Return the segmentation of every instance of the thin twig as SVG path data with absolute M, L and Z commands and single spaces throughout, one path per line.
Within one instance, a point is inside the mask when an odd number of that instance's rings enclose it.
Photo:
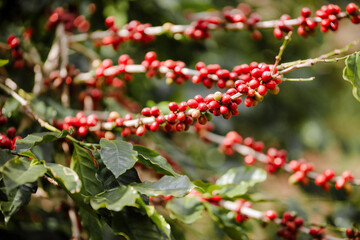
M 35 120 L 43 127 L 50 131 L 57 133 L 61 133 L 61 130 L 58 129 L 54 126 L 42 119 L 35 113 L 33 111 L 26 100 L 23 98 L 13 90 L 4 85 L 1 81 L 0 84 L 0 88 L 10 95 L 22 105 L 26 110 L 30 117 L 31 117 Z M 92 147 L 97 144 L 95 144 L 82 142 L 76 139 L 69 135 L 66 135 L 66 138 L 83 146 L 88 147 Z
M 276 69 L 278 65 L 281 60 L 282 55 L 286 47 L 290 41 L 291 39 L 292 31 L 290 31 L 285 37 L 283 42 L 279 50 L 279 52 L 277 56 L 275 57 L 275 61 L 271 74 L 273 76 Z
M 246 146 L 242 144 L 233 144 L 233 149 L 240 154 L 244 156 L 248 155 L 252 155 L 255 159 L 264 164 L 266 164 L 267 160 L 267 155 L 263 153 L 255 151 L 255 150 L 250 147 Z M 214 142 L 220 145 L 222 144 L 225 137 L 216 134 L 208 131 L 207 130 L 204 136 L 208 141 Z M 314 180 L 316 177 L 320 175 L 321 174 L 313 171 L 308 171 L 307 173 L 306 171 L 306 176 Z M 290 167 L 288 163 L 285 163 L 282 167 L 283 170 L 289 173 L 294 173 L 292 169 Z M 354 179 L 351 183 L 351 184 L 356 185 L 360 185 L 360 179 Z M 329 181 L 335 182 L 341 176 L 337 176 L 333 178 Z
M 252 208 L 242 206 L 240 209 L 241 213 L 254 219 L 257 219 L 263 221 L 265 220 L 263 212 L 256 210 Z M 234 202 L 225 200 L 221 200 L 219 205 L 231 211 L 235 211 L 239 210 L 239 203 Z M 333 240 L 340 240 L 344 238 L 340 238 L 329 235 L 323 235 L 324 239 Z M 299 231 L 306 234 L 309 234 L 310 230 L 309 228 L 302 226 L 304 227 L 299 228 Z M 281 218 L 277 218 L 273 220 L 274 223 L 280 225 L 281 223 Z
M 145 34 L 150 35 L 160 35 L 165 32 L 169 32 L 174 34 L 179 33 L 184 33 L 191 25 L 171 25 L 165 24 L 161 26 L 157 26 L 149 27 L 145 29 Z M 70 36 L 69 42 L 75 42 L 84 41 L 90 39 L 94 40 L 97 39 L 101 39 L 107 36 L 115 35 L 112 31 L 96 31 L 92 33 L 84 33 Z M 209 24 L 208 26 L 210 30 L 218 30 L 222 29 L 231 30 L 244 30 L 248 28 L 248 24 L 240 22 L 238 23 L 227 23 L 220 25 L 213 24 Z M 256 23 L 252 28 L 258 29 L 262 29 L 273 28 L 277 26 L 279 20 L 270 20 L 268 21 L 261 21 Z M 289 26 L 296 26 L 301 24 L 300 20 L 296 18 L 297 19 L 284 20 L 284 25 Z M 117 35 L 121 37 L 125 37 L 129 35 L 129 32 L 125 29 L 121 29 L 117 31 Z M 348 17 L 347 16 L 346 12 L 342 12 L 337 15 L 338 20 Z M 309 18 L 316 22 L 321 22 L 322 19 L 318 17 Z

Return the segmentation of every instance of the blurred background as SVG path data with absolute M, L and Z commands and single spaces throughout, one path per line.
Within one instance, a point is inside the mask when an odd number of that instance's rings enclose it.
M 230 130 L 235 130 L 244 137 L 251 136 L 258 140 L 264 141 L 266 146 L 287 149 L 290 160 L 303 157 L 314 164 L 317 172 L 322 172 L 328 168 L 333 168 L 338 173 L 350 169 L 355 176 L 360 176 L 360 168 L 357 168 L 360 154 L 360 104 L 352 95 L 350 85 L 341 78 L 345 62 L 341 61 L 337 63 L 320 63 L 310 68 L 299 69 L 286 75 L 286 77 L 316 77 L 312 82 L 285 82 L 280 85 L 280 93 L 276 95 L 267 95 L 264 101 L 251 109 L 240 105 L 240 115 L 229 120 L 213 117 L 215 132 L 223 135 Z M 286 13 L 293 17 L 299 16 L 301 8 L 306 6 L 315 11 L 325 4 L 339 4 L 343 10 L 350 1 L 316 1 L 312 0 L 292 1 L 288 0 L 280 1 L 260 0 L 256 1 L 184 0 L 89 1 L 49 0 L 1 0 L 0 5 L 0 41 L 5 43 L 8 36 L 12 34 L 19 36 L 29 27 L 33 29 L 32 41 L 38 49 L 41 56 L 45 59 L 51 46 L 54 36 L 54 31 L 46 31 L 44 26 L 52 10 L 59 6 L 76 10 L 87 17 L 91 24 L 90 31 L 105 30 L 104 21 L 107 16 L 115 16 L 117 24 L 121 26 L 132 20 L 137 20 L 157 26 L 169 22 L 176 24 L 189 24 L 194 13 L 221 9 L 226 6 L 236 7 L 241 1 L 247 3 L 266 20 L 278 19 L 282 14 Z M 282 42 L 273 37 L 272 30 L 261 30 L 262 38 L 255 42 L 248 31 L 234 32 L 212 31 L 212 37 L 204 41 L 195 41 L 187 39 L 176 40 L 164 35 L 156 37 L 155 41 L 145 45 L 129 42 L 122 44 L 116 52 L 109 46 L 94 48 L 92 41 L 82 43 L 87 47 L 92 48 L 103 58 L 112 58 L 115 62 L 120 54 L 128 54 L 138 63 L 142 62 L 145 52 L 156 51 L 160 60 L 170 59 L 183 61 L 192 69 L 199 60 L 209 64 L 219 63 L 223 68 L 231 70 L 233 66 L 254 61 L 272 64 Z M 360 222 L 359 199 L 359 192 L 356 188 L 351 195 L 331 189 L 328 193 L 311 183 L 305 187 L 288 185 L 288 173 L 279 173 L 274 176 L 269 175 L 268 180 L 258 186 L 257 191 L 263 198 L 275 200 L 271 203 L 256 203 L 257 208 L 266 209 L 270 206 L 280 211 L 287 210 L 297 210 L 308 222 L 325 223 L 338 227 L 349 227 L 351 222 Z M 243 164 L 243 156 L 235 155 L 227 157 L 218 151 L 217 145 L 205 143 L 191 132 L 171 135 L 149 134 L 146 139 L 156 142 L 152 147 L 160 151 L 169 153 L 172 159 L 178 162 L 192 179 L 209 179 L 213 176 L 219 176 L 229 168 Z M 0 222 L 0 234 L 13 234 L 20 239 L 44 239 L 51 233 L 51 239 L 67 239 L 70 235 L 70 226 L 56 208 L 61 203 L 33 197 L 32 203 L 7 226 Z M 282 62 L 317 57 L 334 49 L 343 47 L 352 41 L 360 38 L 359 26 L 345 20 L 340 22 L 338 31 L 324 34 L 317 30 L 316 34 L 307 38 L 294 34 L 290 43 L 283 54 Z M 164 101 L 184 101 L 198 94 L 204 96 L 215 91 L 216 87 L 210 90 L 190 82 L 180 85 L 166 85 L 164 79 L 150 79 L 141 74 L 135 74 L 135 79 L 126 85 L 127 95 L 142 107 Z M 174 227 L 174 239 L 227 239 L 220 229 L 209 223 L 209 219 L 204 217 L 191 226 Z M 19 71 L 13 69 L 9 64 L 6 68 L 7 73 L 21 88 L 30 91 L 33 85 L 33 70 L 26 67 Z M 276 239 L 276 228 L 272 227 L 263 235 L 259 225 L 252 221 L 248 225 L 251 239 Z M 72 52 L 70 62 L 84 72 L 90 65 L 83 56 Z M 38 129 L 35 125 L 23 130 L 23 136 Z M 114 110 L 111 105 L 103 103 L 103 109 L 109 111 Z M 9 53 L 2 51 L 0 55 L 2 59 L 9 58 Z M 15 117 L 11 121 L 18 125 L 21 119 Z M 105 230 L 106 238 L 116 238 Z M 74 109 L 80 109 L 76 102 L 70 106 Z M 298 239 L 308 239 L 305 235 Z M 355 51 L 358 46 L 349 51 Z

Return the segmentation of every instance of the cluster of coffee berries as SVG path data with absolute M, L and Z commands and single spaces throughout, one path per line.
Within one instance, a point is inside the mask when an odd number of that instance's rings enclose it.
M 299 27 L 298 25 L 297 33 L 302 36 L 306 37 L 315 32 L 315 29 L 317 25 L 317 22 L 313 20 L 310 16 L 311 16 L 311 10 L 308 8 L 306 7 L 301 9 L 301 15 L 298 19 L 300 23 Z
M 359 7 L 354 3 L 349 3 L 346 8 L 346 10 L 350 17 L 351 21 L 355 24 L 359 24 L 360 22 L 360 16 Z
M 145 67 L 146 71 L 146 76 L 149 77 L 153 77 L 158 74 L 159 69 L 161 65 L 161 63 L 158 59 L 157 61 L 157 55 L 155 52 L 151 51 L 145 54 L 145 58 L 144 61 L 142 61 L 141 65 Z
M 169 59 L 162 62 L 161 61 L 161 66 L 163 66 L 169 69 L 169 70 L 165 75 L 167 84 L 178 83 L 176 84 L 181 84 L 185 81 L 189 80 L 190 78 L 190 76 L 183 73 L 182 71 L 185 66 L 185 63 L 181 61 L 174 61 Z
M 272 70 L 276 75 L 277 69 L 273 70 L 273 66 L 262 63 L 253 62 L 249 65 L 245 64 L 234 67 L 233 72 L 239 75 L 239 80 L 235 80 L 235 87 L 238 92 L 247 96 L 244 101 L 244 106 L 249 107 L 256 106 L 257 103 L 262 101 L 268 90 L 273 94 L 278 94 L 280 90 L 278 86 L 281 82 L 281 80 L 277 78 L 272 78 Z
M 347 240 L 356 240 L 360 239 L 360 232 L 357 230 L 351 227 L 347 228 L 345 233 L 346 233 Z
M 311 163 L 306 162 L 305 159 L 301 159 L 299 160 L 293 160 L 289 162 L 289 167 L 294 173 L 294 174 L 290 176 L 289 181 L 292 185 L 293 184 L 300 182 L 304 185 L 307 185 L 308 183 L 308 179 L 306 175 L 307 173 L 308 172 L 313 170 L 313 164 Z
M 338 28 L 339 23 L 337 15 L 341 12 L 341 10 L 339 6 L 334 4 L 328 4 L 330 5 L 325 6 L 327 5 L 322 6 L 321 9 L 316 11 L 315 16 L 319 17 L 322 19 L 320 23 L 321 27 L 320 30 L 323 32 L 327 32 L 329 29 L 333 31 L 336 31 Z
M 266 169 L 269 173 L 273 173 L 277 171 L 276 170 L 284 165 L 287 159 L 287 152 L 284 150 L 278 150 L 275 148 L 269 148 L 267 151 L 266 161 L 265 161 L 267 165 Z
M 75 134 L 82 137 L 87 135 L 88 133 L 88 128 L 96 126 L 98 122 L 98 117 L 94 114 L 87 116 L 82 112 L 78 112 L 75 117 L 73 117 L 69 116 L 65 117 L 63 125 L 60 121 L 57 125 L 60 128 L 66 130 L 70 130 L 72 127 L 75 131 Z
M 254 40 L 258 40 L 262 37 L 261 33 L 257 30 L 256 29 L 256 23 L 258 23 L 261 19 L 260 15 L 256 13 L 252 12 L 251 8 L 248 4 L 244 3 L 240 3 L 236 8 L 225 7 L 223 10 L 223 16 L 225 20 L 225 22 L 232 23 L 242 23 L 246 25 L 246 28 L 252 31 L 252 36 Z
M 112 111 L 109 115 L 107 122 L 112 123 L 112 122 L 115 123 L 115 126 L 118 127 L 122 128 L 122 132 L 121 133 L 122 137 L 125 137 L 135 133 L 138 135 L 142 136 L 145 132 L 145 130 L 143 126 L 139 126 L 138 128 L 132 127 L 126 127 L 124 123 L 124 121 L 129 121 L 133 119 L 133 118 L 132 114 L 129 113 L 127 114 L 122 118 L 118 112 Z M 111 132 L 106 132 L 109 133 Z
M 160 110 L 155 106 L 151 108 L 144 108 L 141 112 L 144 117 L 152 117 L 151 119 L 147 119 L 145 123 L 143 121 L 145 120 L 140 118 L 136 124 L 128 125 L 133 128 L 137 127 L 135 131 L 137 135 L 142 136 L 146 130 L 157 131 L 161 124 L 166 132 L 176 131 L 181 132 L 189 129 L 190 125 L 197 121 L 199 123 L 203 125 L 207 123 L 208 120 L 211 120 L 211 116 L 209 112 L 217 116 L 221 115 L 226 119 L 230 118 L 233 115 L 237 115 L 239 112 L 237 108 L 241 102 L 241 98 L 232 99 L 231 97 L 238 92 L 234 89 L 230 89 L 225 93 L 217 92 L 214 94 L 209 94 L 205 99 L 200 95 L 195 96 L 193 99 L 190 99 L 186 102 L 182 102 L 178 104 L 176 102 L 172 102 L 168 105 L 170 112 L 168 115 L 161 114 Z M 122 119 L 120 124 L 116 123 L 116 119 L 110 119 L 115 122 L 117 127 L 124 127 L 123 132 L 126 131 L 125 136 L 132 133 L 131 129 L 127 130 L 124 124 L 124 120 Z M 132 119 L 124 119 L 128 121 Z
M 15 143 L 17 139 L 21 139 L 21 137 L 20 136 L 16 136 L 16 128 L 14 127 L 9 127 L 6 131 L 5 133 L 0 133 L 0 148 L 3 149 L 8 149 L 13 150 L 15 147 Z M 7 123 L 7 117 L 5 116 L 0 112 L 0 127 L 4 127 Z
M 110 16 L 105 19 L 105 24 L 113 34 L 105 37 L 102 40 L 102 44 L 105 45 L 112 45 L 114 49 L 117 49 L 120 44 L 127 41 L 131 41 L 140 42 L 144 44 L 146 44 L 154 40 L 155 37 L 146 33 L 145 30 L 152 26 L 149 23 L 143 24 L 136 20 L 134 20 L 125 25 L 121 30 L 115 25 L 115 18 L 112 16 Z M 121 31 L 127 32 L 125 34 L 121 34 Z
M 345 171 L 336 179 L 335 186 L 336 189 L 341 189 L 345 187 L 346 185 L 346 183 L 351 182 L 355 179 L 354 178 L 350 171 L 347 170 Z
M 216 77 L 217 81 L 217 86 L 222 89 L 226 87 L 230 88 L 235 86 L 234 85 L 234 81 L 239 76 L 235 73 L 231 73 L 227 70 L 225 69 L 221 69 L 220 65 L 216 64 L 210 64 L 206 66 L 203 62 L 198 62 L 196 65 L 196 70 L 198 70 L 200 74 L 192 76 L 192 81 L 195 85 L 196 84 L 202 83 L 206 88 L 212 88 L 214 84 L 214 81 L 210 78 L 212 77 Z
M 205 87 L 212 88 L 216 81 L 219 88 L 229 88 L 227 95 L 231 96 L 237 93 L 248 96 L 243 100 L 246 107 L 255 106 L 258 102 L 262 101 L 268 91 L 273 94 L 277 94 L 280 90 L 279 85 L 281 82 L 278 75 L 274 78 L 273 74 L 277 74 L 277 69 L 273 69 L 273 65 L 269 65 L 265 63 L 251 62 L 253 63 L 235 66 L 231 72 L 225 69 L 221 69 L 218 64 L 213 64 L 205 65 L 202 61 L 195 65 L 198 73 L 192 77 L 192 82 L 196 84 L 203 83 Z M 145 59 L 142 64 L 148 77 L 156 76 L 160 76 L 160 71 L 165 74 L 167 84 L 175 83 L 181 84 L 185 81 L 189 80 L 190 76 L 183 71 L 185 66 L 184 62 L 169 60 L 161 61 L 157 60 L 156 52 L 149 52 L 145 55 Z M 126 65 L 133 64 L 133 60 L 127 55 L 121 55 L 119 58 L 119 65 L 113 66 L 111 59 L 105 59 L 95 71 L 95 76 L 98 78 L 103 76 L 108 77 L 107 82 L 112 83 L 113 77 L 119 74 L 124 74 L 124 79 L 127 81 L 131 80 L 131 71 L 126 71 Z M 227 113 L 226 108 L 223 106 L 221 114 Z M 224 95 L 224 101 L 228 102 L 229 96 Z M 242 101 L 238 98 L 238 105 Z M 235 110 L 235 107 L 230 110 Z M 114 81 L 117 83 L 120 81 Z M 122 86 L 122 81 L 120 85 Z M 213 113 L 216 115 L 221 115 Z
M 74 66 L 75 65 L 68 64 L 66 67 L 67 72 L 67 76 L 64 78 L 60 76 L 60 72 L 59 70 L 55 70 L 51 72 L 50 72 L 49 76 L 44 79 L 44 84 L 47 86 L 51 86 L 56 89 L 56 88 L 60 87 L 63 83 L 69 85 L 73 82 L 73 80 L 80 72 L 81 71 Z
M 83 15 L 78 15 L 77 13 L 71 12 L 61 7 L 57 7 L 54 11 L 49 17 L 47 22 L 46 25 L 46 29 L 52 29 L 54 28 L 60 23 L 64 24 L 65 31 L 71 32 L 75 29 L 76 29 L 80 32 L 86 32 L 88 31 L 90 27 L 90 23 L 87 21 Z
M 280 17 L 279 21 L 277 21 L 276 25 L 273 31 L 273 34 L 276 38 L 281 39 L 285 36 L 284 35 L 293 30 L 293 27 L 285 24 L 285 20 L 289 20 L 290 18 L 291 17 L 287 14 L 285 14 Z
M 17 139 L 21 139 L 21 137 L 20 136 L 16 136 L 16 129 L 15 127 L 11 127 L 7 129 L 6 134 L 0 133 L 0 148 L 3 149 L 8 149 L 13 150 L 15 147 L 15 143 Z
M 20 48 L 20 39 L 15 36 L 16 35 L 11 34 L 8 38 L 7 41 L 9 48 L 10 46 L 12 56 L 15 61 L 14 64 L 14 68 L 17 69 L 21 69 L 24 65 L 23 53 Z
M 312 227 L 310 227 L 309 230 L 309 235 L 312 236 L 313 240 L 323 240 L 324 238 L 325 232 L 324 228 Z
M 210 37 L 209 26 L 213 25 L 215 27 L 219 25 L 220 23 L 220 18 L 216 17 L 207 17 L 205 18 L 199 19 L 191 23 L 189 27 L 187 27 L 184 33 L 187 36 L 192 39 L 197 40 L 202 40 L 206 39 Z
M 236 213 L 235 217 L 235 221 L 239 223 L 242 223 L 249 219 L 250 218 L 246 215 L 241 213 L 241 209 L 244 207 L 250 208 L 252 207 L 252 203 L 243 199 L 237 199 L 238 206 L 236 210 L 233 211 Z
M 329 181 L 334 178 L 335 174 L 335 173 L 332 169 L 328 169 L 323 172 L 323 173 L 318 175 L 315 179 L 315 181 L 314 181 L 316 185 L 321 186 L 324 190 L 328 190 L 330 189 L 330 185 Z
M 132 75 L 126 72 L 126 66 L 134 63 L 134 61 L 126 54 L 124 54 L 119 56 L 118 61 L 118 65 L 113 66 L 113 63 L 111 59 L 106 59 L 102 61 L 100 65 L 96 68 L 95 72 L 95 76 L 98 78 L 102 77 L 106 77 L 106 81 L 107 83 L 112 85 L 115 87 L 120 87 L 124 84 L 123 83 L 122 79 L 126 81 L 131 81 L 132 79 Z M 121 79 L 117 78 L 116 76 L 120 74 L 122 74 L 122 75 Z
M 277 235 L 286 240 L 295 240 L 300 228 L 302 227 L 304 223 L 302 218 L 300 217 L 296 217 L 294 213 L 289 212 L 285 212 L 281 220 L 281 228 L 277 230 Z
M 252 11 L 250 6 L 248 4 L 244 3 L 240 3 L 236 8 L 226 7 L 223 9 L 222 13 L 225 20 L 226 21 L 230 23 L 242 23 L 246 21 L 248 15 L 249 16 L 251 12 Z
M 235 153 L 234 152 L 233 148 L 234 144 L 242 144 L 253 149 L 254 150 L 258 152 L 262 152 L 264 149 L 264 143 L 261 141 L 256 141 L 251 137 L 246 137 L 243 141 L 243 139 L 238 133 L 234 131 L 229 131 L 225 136 L 219 149 L 227 155 L 231 155 Z M 244 161 L 246 164 L 251 165 L 255 162 L 255 157 L 251 155 L 247 155 L 246 157 L 245 155 Z
M 238 133 L 234 131 L 231 131 L 226 134 L 224 139 L 223 140 L 221 145 L 220 146 L 220 150 L 223 152 L 227 155 L 232 155 L 234 154 L 233 145 L 236 144 L 242 144 L 243 140 L 243 139 Z

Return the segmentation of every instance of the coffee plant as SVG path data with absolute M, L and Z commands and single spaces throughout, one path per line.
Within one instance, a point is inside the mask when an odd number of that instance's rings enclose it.
M 83 239 L 360 239 L 358 224 L 360 220 L 359 198 L 360 173 L 356 167 L 359 145 L 357 126 L 360 96 L 360 52 L 356 51 L 360 40 L 360 11 L 358 3 L 344 2 L 333 3 L 315 2 L 298 3 L 214 1 L 139 1 L 54 2 L 50 1 L 24 1 L 0 2 L 2 34 L 0 40 L 0 107 L 0 200 L 1 220 L 0 237 L 7 239 Z

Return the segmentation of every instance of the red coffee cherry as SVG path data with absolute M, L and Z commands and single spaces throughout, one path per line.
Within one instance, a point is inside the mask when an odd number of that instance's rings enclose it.
M 250 155 L 246 155 L 244 159 L 245 164 L 250 165 L 254 164 L 256 160 L 254 156 Z
M 356 13 L 356 12 L 358 8 L 356 4 L 354 3 L 349 3 L 346 8 L 346 11 L 351 15 L 357 14 Z
M 88 131 L 87 127 L 83 126 L 80 126 L 78 130 L 78 134 L 81 136 L 85 136 L 86 135 Z
M 267 219 L 272 220 L 276 219 L 277 217 L 277 213 L 273 210 L 267 210 L 264 215 Z
M 109 28 L 113 26 L 115 22 L 115 17 L 114 16 L 110 16 L 106 18 L 105 21 L 105 25 Z
M 173 112 L 178 110 L 178 106 L 176 102 L 170 102 L 168 106 L 171 112 L 172 110 Z

